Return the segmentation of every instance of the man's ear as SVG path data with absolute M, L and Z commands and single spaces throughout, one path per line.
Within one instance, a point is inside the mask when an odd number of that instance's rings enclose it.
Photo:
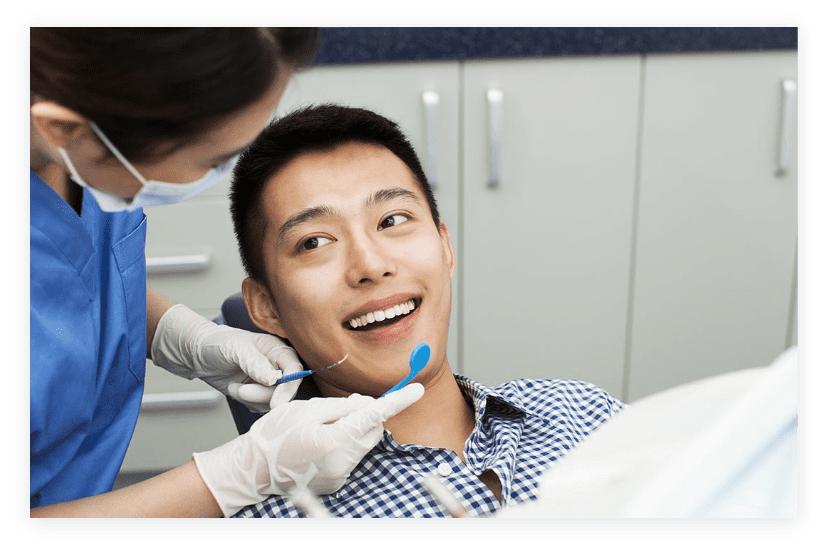
M 455 257 L 448 229 L 445 222 L 440 222 L 439 228 L 439 232 L 443 243 L 444 251 L 449 266 L 450 276 L 453 276 L 455 268 Z
M 81 139 L 89 136 L 91 131 L 86 118 L 72 110 L 53 102 L 45 101 L 36 101 L 29 106 L 33 124 L 46 141 L 54 147 L 62 147 L 68 150 L 71 145 Z
M 251 278 L 246 278 L 242 283 L 242 291 L 243 297 L 250 319 L 256 326 L 265 331 L 283 338 L 287 338 L 277 309 L 269 291 L 266 286 L 258 281 Z

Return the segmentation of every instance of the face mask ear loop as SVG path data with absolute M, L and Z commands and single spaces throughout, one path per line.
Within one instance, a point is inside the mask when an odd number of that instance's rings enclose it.
M 147 186 L 147 182 L 144 178 L 132 165 L 118 150 L 106 136 L 102 132 L 93 121 L 89 120 L 89 125 L 95 133 L 107 147 L 111 152 L 138 180 L 145 188 Z
M 61 156 L 70 172 L 73 178 L 77 183 L 83 187 L 88 187 L 86 183 L 82 179 L 71 161 L 66 151 L 63 147 L 57 147 L 57 151 Z

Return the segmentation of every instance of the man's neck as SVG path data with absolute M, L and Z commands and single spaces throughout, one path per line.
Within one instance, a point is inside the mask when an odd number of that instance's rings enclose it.
M 465 444 L 474 429 L 475 423 L 475 411 L 466 400 L 447 362 L 431 379 L 423 381 L 425 393 L 418 401 L 384 423 L 384 427 L 392 433 L 395 441 L 401 444 L 411 444 L 453 450 L 462 461 L 466 461 L 464 452 Z M 499 478 L 493 471 L 485 471 L 479 475 L 481 480 L 493 493 L 497 500 L 501 500 L 502 490 Z
M 475 418 L 473 409 L 467 402 L 447 363 L 445 369 L 441 370 L 433 379 L 424 383 L 425 393 L 422 398 L 385 423 L 385 428 L 391 432 L 395 440 L 402 444 L 413 444 L 450 449 L 454 451 L 465 461 L 463 450 L 466 441 L 474 428 Z

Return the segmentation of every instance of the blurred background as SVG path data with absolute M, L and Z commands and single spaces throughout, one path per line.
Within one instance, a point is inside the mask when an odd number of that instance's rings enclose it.
M 797 28 L 607 28 L 323 28 L 316 65 L 294 77 L 274 117 L 313 103 L 335 102 L 372 109 L 401 124 L 417 150 L 432 185 L 459 262 L 454 276 L 449 358 L 453 370 L 491 386 L 516 378 L 574 378 L 592 382 L 627 403 L 689 381 L 745 368 L 766 365 L 797 340 Z M 229 179 L 186 203 L 145 210 L 149 219 L 146 250 L 149 285 L 211 319 L 216 317 L 225 298 L 240 291 L 243 274 L 228 210 Z M 121 485 L 182 464 L 194 450 L 212 449 L 237 435 L 224 397 L 200 382 L 179 379 L 149 363 L 143 410 L 122 470 Z

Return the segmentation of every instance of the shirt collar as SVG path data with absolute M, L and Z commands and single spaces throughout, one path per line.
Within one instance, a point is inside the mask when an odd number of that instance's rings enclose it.
M 527 411 L 515 397 L 508 397 L 504 394 L 462 375 L 454 374 L 455 379 L 464 397 L 474 407 L 476 419 L 486 414 L 486 406 L 491 402 L 493 407 L 506 407 L 527 414 Z M 306 400 L 316 397 L 321 397 L 322 395 L 312 377 L 305 377 L 301 384 L 294 399 L 301 400 Z
M 454 377 L 464 397 L 473 407 L 475 414 L 475 425 L 478 429 L 487 416 L 493 413 L 513 411 L 526 415 L 528 411 L 523 407 L 517 396 L 509 396 L 462 375 L 454 373 Z M 321 393 L 311 377 L 306 377 L 300 386 L 295 399 L 306 400 L 315 397 L 321 397 Z M 401 448 L 402 446 L 394 441 L 390 432 L 386 430 L 383 440 L 378 444 L 384 448 Z
M 463 394 L 472 405 L 475 411 L 475 418 L 479 421 L 488 414 L 495 411 L 515 411 L 524 414 L 529 413 L 515 396 L 509 396 L 495 389 L 493 389 L 462 375 L 454 374 L 455 379 Z
M 528 414 L 527 410 L 514 398 L 510 398 L 497 390 L 488 387 L 467 377 L 455 373 L 454 377 L 466 401 L 473 407 L 475 414 L 475 431 L 481 430 L 487 417 L 494 414 L 509 412 L 513 412 L 523 415 Z M 386 428 L 383 439 L 378 444 L 379 449 L 392 450 L 398 450 L 421 448 L 422 446 L 411 444 L 404 445 L 396 442 L 390 432 Z

